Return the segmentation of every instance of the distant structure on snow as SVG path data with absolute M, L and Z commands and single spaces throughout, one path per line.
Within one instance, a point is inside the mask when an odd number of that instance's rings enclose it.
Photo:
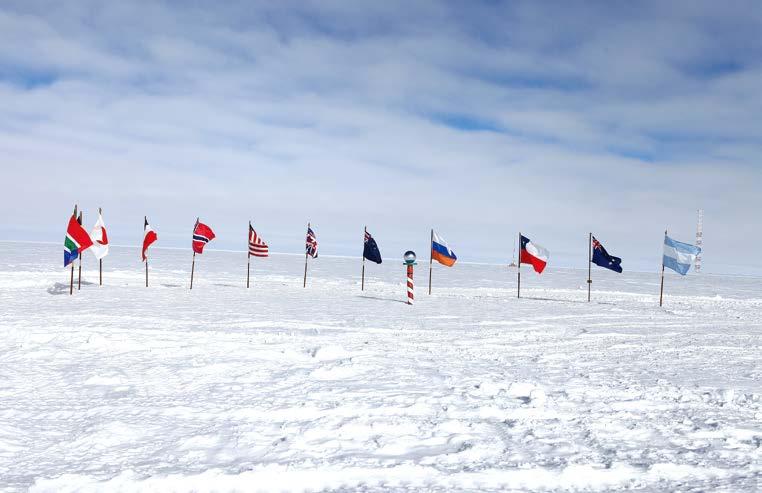
M 697 221 L 696 244 L 697 247 L 702 248 L 703 242 L 703 209 L 698 209 L 697 214 Z M 697 273 L 701 272 L 701 252 L 695 258 L 695 272 Z

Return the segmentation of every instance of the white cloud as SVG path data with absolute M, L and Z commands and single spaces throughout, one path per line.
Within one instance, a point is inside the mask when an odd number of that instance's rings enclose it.
M 241 225 L 254 217 L 263 235 L 283 240 L 271 243 L 274 250 L 300 250 L 306 221 L 314 221 L 325 253 L 355 253 L 356 233 L 367 223 L 388 257 L 411 247 L 424 251 L 427 228 L 435 226 L 451 240 L 463 260 L 507 260 L 518 228 L 556 253 L 553 258 L 568 265 L 584 264 L 584 237 L 591 228 L 614 254 L 624 257 L 626 266 L 656 268 L 664 226 L 669 226 L 681 240 L 692 239 L 696 207 L 706 208 L 706 268 L 738 270 L 719 250 L 730 237 L 749 244 L 762 243 L 756 217 L 762 203 L 757 190 L 762 178 L 758 158 L 762 149 L 760 40 L 738 41 L 762 25 L 760 14 L 691 3 L 684 11 L 656 3 L 634 11 L 629 7 L 585 8 L 527 2 L 508 6 L 345 2 L 175 5 L 66 2 L 40 6 L 23 3 L 0 10 L 0 160 L 8 187 L 0 204 L 7 215 L 0 229 L 0 238 L 57 240 L 74 201 L 91 211 L 103 205 L 115 242 L 137 243 L 144 213 L 169 241 L 182 245 L 197 214 L 217 228 L 219 246 L 242 248 Z M 445 124 L 444 115 L 494 126 L 504 131 L 454 128 Z M 751 259 L 760 272 L 762 261 Z

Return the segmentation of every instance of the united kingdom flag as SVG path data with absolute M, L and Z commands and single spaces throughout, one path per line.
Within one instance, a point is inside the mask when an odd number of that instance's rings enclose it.
M 306 254 L 314 258 L 318 258 L 318 242 L 315 234 L 313 230 L 308 226 L 306 238 Z

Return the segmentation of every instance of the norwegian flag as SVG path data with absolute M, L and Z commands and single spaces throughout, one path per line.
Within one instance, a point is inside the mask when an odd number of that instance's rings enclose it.
M 207 243 L 215 238 L 215 234 L 210 227 L 202 223 L 201 224 L 198 218 L 194 227 L 192 245 L 193 250 L 195 253 L 202 254 L 204 247 Z
M 268 257 L 269 253 L 269 248 L 267 244 L 258 236 L 256 232 L 250 224 L 249 227 L 249 256 L 262 257 Z
M 306 239 L 306 254 L 314 258 L 318 258 L 318 242 L 315 235 L 314 231 L 308 226 L 307 234 Z

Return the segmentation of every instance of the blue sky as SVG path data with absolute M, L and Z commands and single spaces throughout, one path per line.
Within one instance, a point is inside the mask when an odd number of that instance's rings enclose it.
M 697 207 L 705 208 L 705 267 L 712 272 L 762 272 L 762 260 L 752 255 L 728 256 L 729 244 L 762 245 L 759 223 L 762 143 L 762 6 L 757 2 L 302 2 L 5 2 L 0 7 L 0 160 L 6 185 L 0 239 L 62 241 L 67 216 L 75 201 L 85 210 L 88 226 L 101 206 L 113 243 L 138 244 L 146 213 L 166 246 L 189 246 L 191 226 L 198 215 L 216 229 L 218 248 L 243 249 L 249 218 L 275 251 L 300 252 L 307 220 L 313 222 L 324 253 L 360 254 L 362 229 L 367 223 L 386 257 L 399 257 L 408 248 L 425 251 L 430 227 L 436 227 L 464 261 L 509 261 L 518 230 L 549 249 L 556 265 L 585 266 L 587 231 L 591 231 L 631 269 L 657 269 L 665 226 L 680 240 L 693 240 Z

